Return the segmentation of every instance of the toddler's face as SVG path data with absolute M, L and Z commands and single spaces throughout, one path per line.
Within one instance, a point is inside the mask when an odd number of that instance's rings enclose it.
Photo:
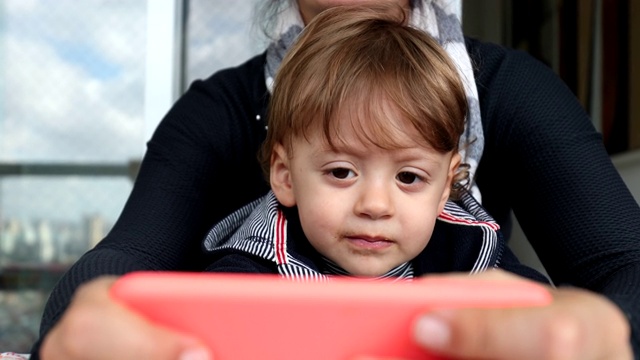
M 442 154 L 418 144 L 408 134 L 416 130 L 401 126 L 390 127 L 393 137 L 401 147 L 393 150 L 384 149 L 362 142 L 347 121 L 342 121 L 338 130 L 341 140 L 336 143 L 337 149 L 332 151 L 321 134 L 293 139 L 292 148 L 293 156 L 288 158 L 288 175 L 291 186 L 291 200 L 286 206 L 297 205 L 303 231 L 316 250 L 352 274 L 358 276 L 379 276 L 399 265 L 416 257 L 426 246 L 431 236 L 436 219 L 448 198 L 452 176 L 457 165 L 459 155 Z

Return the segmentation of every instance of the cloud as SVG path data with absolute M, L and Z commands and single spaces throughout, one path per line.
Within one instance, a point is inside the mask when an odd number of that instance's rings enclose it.
M 5 20 L 0 38 L 4 51 L 2 60 L 3 104 L 0 120 L 0 160 L 5 162 L 122 163 L 142 157 L 143 144 L 144 76 L 146 29 L 145 0 L 107 1 L 65 1 L 21 0 L 3 3 Z M 117 217 L 131 189 L 131 181 L 126 178 L 65 177 L 3 177 L 0 189 L 2 217 L 80 220 L 87 214 L 102 214 L 112 222 Z
M 187 41 L 187 84 L 193 80 L 207 78 L 215 71 L 220 69 L 239 65 L 258 53 L 264 51 L 264 43 L 252 31 L 252 16 L 256 1 L 263 0 L 239 1 L 230 6 L 226 1 L 192 0 L 189 3 L 189 15 L 188 20 L 190 26 Z
M 145 36 L 144 9 L 138 9 L 136 22 L 131 21 L 131 14 L 122 21 L 123 27 L 114 27 L 113 21 L 123 12 L 118 6 L 109 13 L 110 7 L 87 9 L 88 2 L 63 1 L 52 3 L 43 1 L 37 6 L 19 6 L 14 16 L 14 7 L 8 6 L 4 13 L 8 20 L 3 41 L 6 49 L 4 63 L 5 70 L 4 115 L 1 122 L 3 136 L 0 145 L 0 158 L 5 161 L 121 162 L 140 157 L 143 130 L 144 72 L 144 53 L 140 53 Z M 120 70 L 110 76 L 102 76 L 96 64 Z M 88 53 L 88 58 L 84 62 L 81 56 Z M 56 9 L 48 14 L 46 9 Z
M 144 148 L 144 102 L 146 22 L 146 0 L 17 0 L 4 2 L 0 44 L 4 51 L 1 58 L 2 106 L 0 110 L 0 162 L 126 163 L 132 159 L 140 159 Z M 58 177 L 22 177 L 0 179 L 0 203 L 4 217 L 72 218 L 80 219 L 83 214 L 101 212 L 113 220 L 120 212 L 131 186 L 127 179 Z M 254 3 L 259 0 L 233 2 L 206 0 L 190 0 L 187 74 L 191 78 L 206 77 L 220 68 L 238 65 L 263 49 L 251 32 L 251 19 Z

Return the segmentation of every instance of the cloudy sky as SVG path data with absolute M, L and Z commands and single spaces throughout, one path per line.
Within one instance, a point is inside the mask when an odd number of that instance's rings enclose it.
M 0 163 L 124 163 L 142 156 L 145 141 L 144 120 L 145 76 L 147 29 L 147 0 L 2 0 L 0 4 L 0 138 Z M 131 188 L 130 181 L 121 178 L 51 177 L 5 177 L 0 180 L 0 207 L 3 217 L 67 219 L 78 220 L 85 215 L 99 213 L 113 220 L 118 215 Z M 250 29 L 253 1 L 216 0 L 192 0 L 189 5 L 187 53 L 187 80 L 207 76 L 217 69 L 241 63 L 260 50 L 261 42 Z

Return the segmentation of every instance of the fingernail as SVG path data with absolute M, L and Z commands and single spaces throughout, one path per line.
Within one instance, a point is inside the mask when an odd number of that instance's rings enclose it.
M 183 351 L 180 355 L 179 360 L 213 360 L 213 358 L 209 352 L 209 351 L 203 348 L 193 348 Z
M 449 344 L 451 336 L 451 330 L 447 321 L 441 316 L 434 314 L 429 314 L 418 319 L 415 328 L 415 338 L 418 343 L 426 347 L 436 349 L 440 349 L 445 347 Z

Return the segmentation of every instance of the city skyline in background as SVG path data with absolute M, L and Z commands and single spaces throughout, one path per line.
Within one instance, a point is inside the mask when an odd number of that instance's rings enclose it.
M 90 215 L 79 221 L 52 221 L 48 219 L 40 219 L 28 221 L 17 219 L 5 220 L 1 225 L 0 235 L 3 240 L 0 244 L 0 267 L 6 267 L 30 264 L 33 267 L 53 265 L 69 266 L 80 256 L 89 249 L 93 248 L 99 241 L 103 239 L 107 231 L 113 226 L 100 215 Z

